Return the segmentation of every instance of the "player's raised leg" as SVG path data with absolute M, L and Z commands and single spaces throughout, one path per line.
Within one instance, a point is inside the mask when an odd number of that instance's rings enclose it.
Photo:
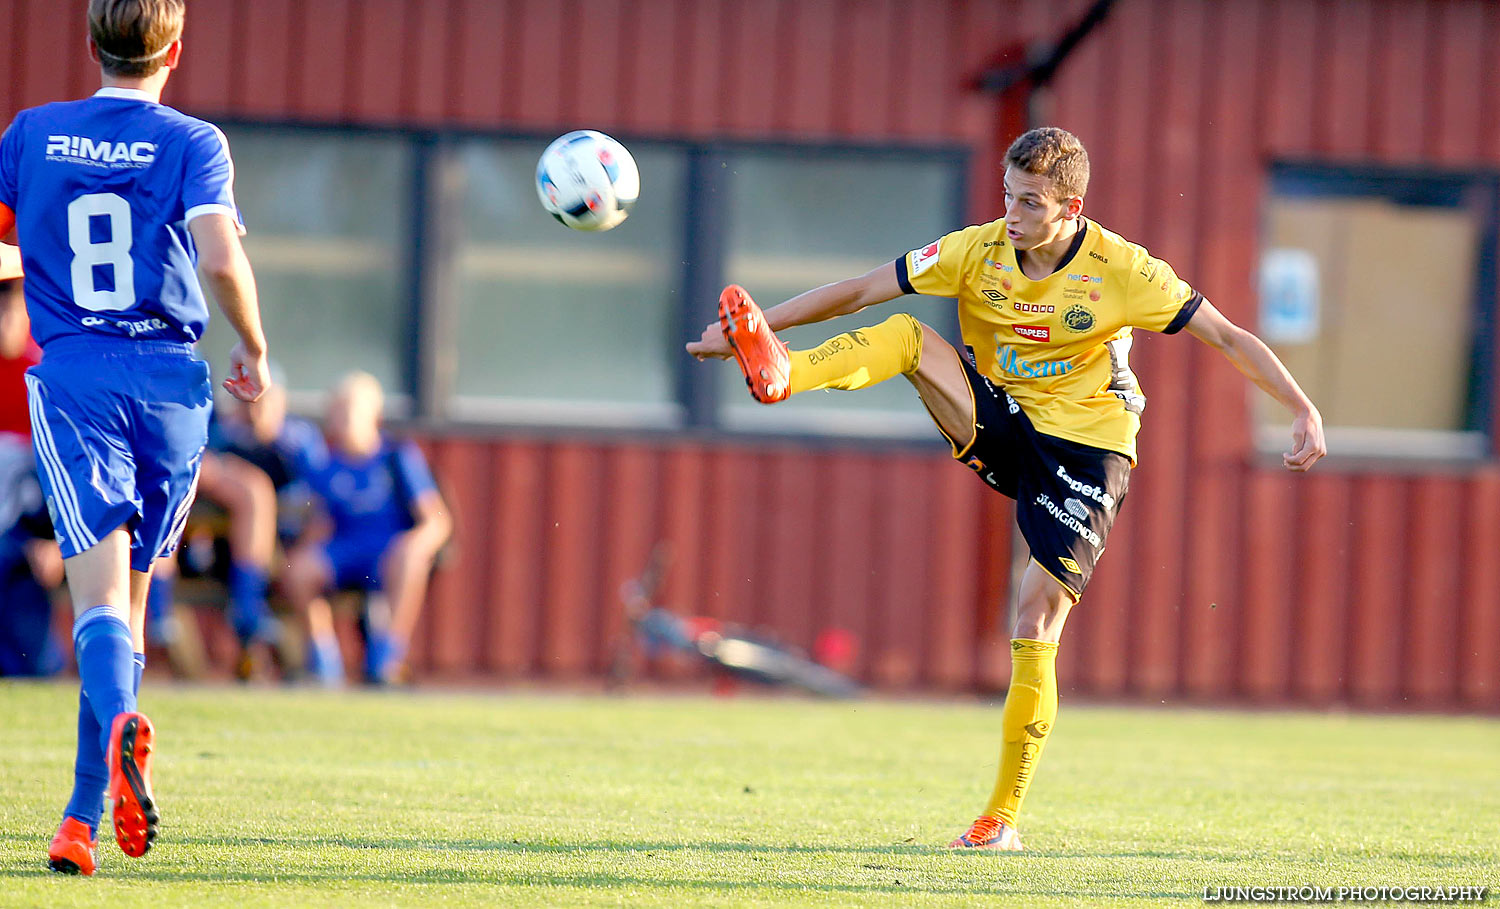
M 1012 634 L 1012 675 L 1002 715 L 1003 740 L 996 783 L 988 804 L 966 833 L 949 844 L 956 848 L 977 848 L 1004 851 L 1020 851 L 1023 847 L 1017 831 L 1017 818 L 1055 721 L 1058 707 L 1055 658 L 1066 617 L 1075 601 L 1074 595 L 1032 561 L 1023 574 L 1016 621 Z
M 817 390 L 858 390 L 903 374 L 917 389 L 937 424 L 961 446 L 973 435 L 973 401 L 956 350 L 934 330 L 905 313 L 899 313 L 874 326 L 835 335 L 810 350 L 790 350 L 772 331 L 764 314 L 743 287 L 731 285 L 720 294 L 720 327 L 753 396 L 763 403 L 776 403 L 796 393 Z

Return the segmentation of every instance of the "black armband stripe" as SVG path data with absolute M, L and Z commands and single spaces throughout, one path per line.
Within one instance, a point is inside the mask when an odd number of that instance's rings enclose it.
M 1186 326 L 1205 299 L 1201 293 L 1195 292 L 1191 298 L 1185 302 L 1179 311 L 1167 327 L 1163 330 L 1162 334 L 1174 334 L 1180 331 Z
M 908 274 L 908 255 L 904 255 L 895 260 L 896 274 L 898 284 L 904 293 L 909 295 L 913 295 L 917 293 L 913 288 L 910 282 Z

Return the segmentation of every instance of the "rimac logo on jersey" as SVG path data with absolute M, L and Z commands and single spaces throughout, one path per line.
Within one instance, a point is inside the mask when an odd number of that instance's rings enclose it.
M 46 159 L 109 167 L 142 167 L 150 164 L 155 160 L 156 148 L 154 143 L 139 141 L 133 142 L 97 140 L 86 137 L 59 135 L 48 135 L 46 150 Z
M 919 249 L 910 252 L 910 277 L 918 276 L 938 261 L 939 257 L 941 240 L 939 239 Z

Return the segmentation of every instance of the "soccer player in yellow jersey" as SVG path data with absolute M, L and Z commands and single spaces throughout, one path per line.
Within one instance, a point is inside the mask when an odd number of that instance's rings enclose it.
M 1065 620 L 1087 585 L 1127 489 L 1145 399 L 1128 363 L 1133 329 L 1189 333 L 1218 351 L 1294 414 L 1292 449 L 1282 458 L 1288 470 L 1307 471 L 1326 451 L 1320 414 L 1274 354 L 1253 334 L 1235 325 L 1161 260 L 1082 216 L 1090 166 L 1082 142 L 1065 130 L 1048 126 L 1022 134 L 1005 153 L 1005 217 L 948 234 L 866 274 L 810 290 L 762 312 L 741 287 L 729 286 L 720 298 L 719 319 L 686 349 L 699 359 L 736 357 L 755 399 L 770 404 L 811 389 L 857 390 L 901 373 L 912 383 L 957 458 L 995 489 L 1017 500 L 1017 522 L 1032 555 L 1021 581 L 1012 640 L 1013 673 L 1002 716 L 1003 741 L 996 784 L 985 810 L 952 847 L 1020 850 L 1016 819 L 1057 713 L 1055 656 Z M 965 355 L 931 329 L 903 312 L 875 326 L 836 336 L 811 351 L 789 351 L 773 331 L 844 315 L 911 293 L 957 298 Z

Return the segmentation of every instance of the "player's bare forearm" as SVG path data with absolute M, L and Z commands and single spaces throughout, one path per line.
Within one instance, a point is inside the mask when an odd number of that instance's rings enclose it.
M 894 262 L 889 262 L 863 275 L 820 286 L 793 297 L 764 311 L 768 326 L 774 331 L 822 321 L 858 312 L 866 307 L 887 301 L 902 295 Z M 700 339 L 687 345 L 687 351 L 700 359 L 711 357 L 729 357 L 730 351 L 716 320 L 706 327 Z
M 258 297 L 250 265 L 236 237 L 225 251 L 212 262 L 204 261 L 203 268 L 216 302 L 249 354 L 258 355 L 266 353 L 266 342 L 259 314 Z
M 804 324 L 810 324 L 854 313 L 889 298 L 873 299 L 865 290 L 865 277 L 844 280 L 814 288 L 765 310 L 767 323 L 773 332 Z
M 252 355 L 261 355 L 267 353 L 267 345 L 259 314 L 258 301 L 253 281 L 247 264 L 243 272 L 220 276 L 209 275 L 209 279 L 215 299 L 224 315 L 239 337 L 246 351 Z
M 20 251 L 19 247 L 8 243 L 0 242 L 0 280 L 10 280 L 24 276 Z M 0 204 L 0 239 L 10 235 L 15 225 L 15 216 L 13 210 L 4 204 Z
M 431 491 L 419 498 L 414 506 L 416 522 L 413 527 L 406 533 L 412 544 L 430 557 L 437 552 L 448 539 L 452 531 L 452 521 L 449 510 L 440 495 Z
M 1232 323 L 1205 300 L 1186 326 L 1189 332 L 1221 353 L 1242 373 L 1268 394 L 1288 408 L 1293 415 L 1293 448 L 1283 455 L 1284 465 L 1290 470 L 1305 471 L 1327 453 L 1321 414 L 1272 350 L 1254 334 Z
M 1279 402 L 1295 415 L 1317 412 L 1315 407 L 1276 355 L 1259 338 L 1249 331 L 1242 330 L 1222 352 L 1238 369 L 1264 391 Z
M 206 214 L 194 219 L 189 226 L 200 254 L 199 265 L 209 284 L 216 302 L 241 341 L 231 350 L 229 375 L 223 386 L 242 401 L 255 401 L 270 384 L 267 345 L 260 317 L 257 295 L 252 271 L 239 240 L 237 223 L 224 214 Z
M 10 280 L 24 276 L 19 248 L 11 244 L 0 243 L 0 280 Z

